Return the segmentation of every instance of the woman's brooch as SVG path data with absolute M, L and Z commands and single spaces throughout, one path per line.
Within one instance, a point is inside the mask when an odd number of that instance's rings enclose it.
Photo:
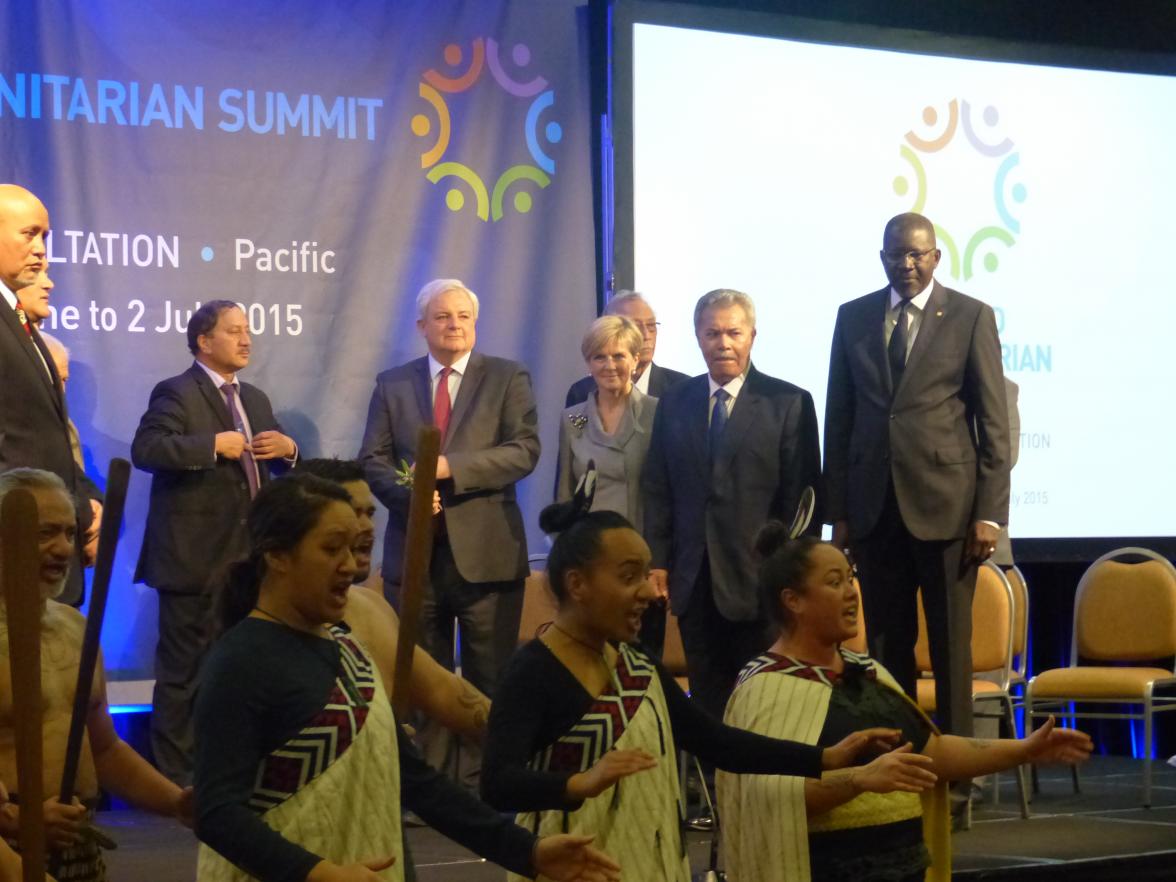
M 583 429 L 588 421 L 588 416 L 583 413 L 573 413 L 567 415 L 568 421 L 577 429 Z

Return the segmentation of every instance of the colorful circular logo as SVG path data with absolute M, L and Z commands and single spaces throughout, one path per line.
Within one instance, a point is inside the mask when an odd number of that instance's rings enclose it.
M 555 104 L 554 93 L 543 76 L 537 75 L 526 81 L 517 80 L 505 71 L 497 41 L 480 37 L 473 40 L 468 53 L 456 43 L 444 47 L 443 56 L 448 75 L 431 68 L 420 77 L 419 94 L 434 110 L 435 120 L 425 113 L 415 113 L 410 122 L 412 133 L 420 138 L 433 137 L 433 143 L 421 155 L 421 168 L 427 170 L 426 177 L 433 184 L 449 180 L 444 202 L 452 212 L 461 212 L 469 205 L 480 220 L 497 222 L 503 218 L 509 188 L 518 182 L 531 181 L 541 190 L 549 186 L 556 171 L 556 161 L 544 151 L 540 136 L 546 144 L 558 144 L 564 135 L 560 123 L 551 119 L 540 130 L 540 117 Z M 522 134 L 533 164 L 516 164 L 493 176 L 483 176 L 468 165 L 444 158 L 452 140 L 452 117 L 445 97 L 467 92 L 480 80 L 486 68 L 495 83 L 509 96 L 528 102 Z M 516 213 L 527 214 L 533 207 L 533 194 L 520 185 L 509 199 Z M 517 42 L 509 52 L 513 67 L 521 71 L 531 64 L 531 51 L 527 45 Z M 486 186 L 488 180 L 495 180 L 492 187 Z M 463 182 L 467 190 L 456 185 Z
M 949 162 L 950 174 L 974 187 L 986 187 L 993 201 L 989 209 L 987 192 L 981 190 L 981 199 L 965 196 L 961 201 L 980 208 L 966 211 L 972 217 L 967 220 L 956 219 L 953 228 L 956 234 L 968 233 L 962 255 L 956 243 L 960 240 L 947 229 L 947 223 L 934 225 L 938 242 L 948 257 L 948 270 L 952 278 L 968 280 L 974 275 L 978 256 L 985 272 L 996 273 L 1000 263 L 995 246 L 999 243 L 1012 249 L 1021 230 L 1020 222 L 1010 211 L 1009 200 L 1019 205 L 1027 199 L 1027 190 L 1023 183 L 1009 184 L 1010 173 L 1021 161 L 1012 139 L 997 134 L 1000 116 L 996 106 L 986 106 L 980 115 L 986 137 L 978 135 L 973 110 L 968 101 L 952 99 L 947 106 L 946 121 L 938 133 L 926 138 L 908 130 L 898 152 L 911 167 L 911 173 L 895 176 L 892 188 L 898 197 L 914 196 L 909 211 L 924 213 L 930 189 L 924 162 L 930 163 L 932 155 L 951 150 L 962 151 L 967 157 L 954 157 L 959 162 Z M 922 112 L 922 121 L 927 129 L 936 130 L 944 115 L 930 104 Z M 955 137 L 961 128 L 964 138 Z M 975 169 L 978 160 L 982 168 Z M 964 167 L 965 158 L 971 163 Z

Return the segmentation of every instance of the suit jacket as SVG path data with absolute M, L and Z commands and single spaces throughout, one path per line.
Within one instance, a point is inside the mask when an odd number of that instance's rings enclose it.
M 826 515 L 832 521 L 848 519 L 852 537 L 866 537 L 876 524 L 882 511 L 888 483 L 892 480 L 904 525 L 920 540 L 946 540 L 964 537 L 971 523 L 983 519 L 1006 524 L 1009 499 L 1009 434 L 1000 346 L 993 310 L 987 305 L 935 282 L 898 388 L 893 392 L 883 332 L 889 287 L 841 305 L 832 342 L 825 426 L 825 473 L 828 504 Z
M 515 483 L 529 474 L 538 462 L 540 451 L 536 408 L 528 371 L 519 363 L 473 352 L 462 377 L 440 453 L 447 457 L 453 477 L 438 483 L 449 541 L 459 573 L 467 582 L 506 582 L 525 578 L 529 571 L 524 523 L 516 498 Z M 383 372 L 376 379 L 360 454 L 372 490 L 390 511 L 384 545 L 383 571 L 387 582 L 395 585 L 401 578 L 410 490 L 397 484 L 396 469 L 402 459 L 414 464 L 418 429 L 434 421 L 427 356 Z
M 593 398 L 563 410 L 559 432 L 559 469 L 557 477 L 556 501 L 571 500 L 577 483 L 583 475 L 590 460 L 595 462 L 598 477 L 593 504 L 593 510 L 607 509 L 622 513 L 639 531 L 642 526 L 641 474 L 649 446 L 658 399 L 644 394 L 634 387 L 629 398 L 626 414 L 612 436 L 605 433 Z
M 135 580 L 161 590 L 188 593 L 216 592 L 225 566 L 249 554 L 246 520 L 251 500 L 243 463 L 214 455 L 215 434 L 235 428 L 221 392 L 200 365 L 194 364 L 185 372 L 156 384 L 131 444 L 133 465 L 152 474 L 149 509 Z M 239 400 L 254 435 L 268 430 L 281 431 L 267 395 L 255 386 L 241 382 Z M 290 467 L 283 459 L 256 462 L 261 484 Z
M 820 461 L 817 421 L 811 394 L 795 385 L 760 373 L 753 365 L 735 402 L 712 467 L 708 453 L 709 383 L 705 374 L 672 387 L 660 400 L 641 483 L 645 496 L 644 533 L 652 553 L 652 567 L 669 569 L 671 606 L 678 616 L 686 610 L 705 555 L 709 561 L 712 589 L 719 612 L 732 621 L 750 621 L 761 617 L 756 582 L 758 564 L 752 543 L 758 529 L 771 518 L 792 521 L 803 487 L 819 485 Z M 819 531 L 819 511 L 809 532 Z
M 73 458 L 70 440 L 68 410 L 54 362 L 35 327 L 31 335 L 26 333 L 13 308 L 0 299 L 0 414 L 0 472 L 19 467 L 35 468 L 51 472 L 59 476 L 75 499 L 79 522 L 79 535 L 91 522 L 88 485 Z M 60 601 L 70 603 L 80 603 L 84 583 L 79 541 L 77 554 Z
M 1009 465 L 1010 471 L 1016 466 L 1019 453 L 1020 421 L 1018 404 L 1019 392 L 1018 385 L 1006 377 L 1004 381 L 1005 387 L 1009 427 L 1010 458 Z M 997 539 L 996 550 L 991 557 L 991 561 L 1002 567 L 1010 567 L 1015 565 L 1009 530 L 1009 526 L 1005 524 L 1001 528 Z
M 681 381 L 689 379 L 688 375 L 651 363 L 649 368 L 650 374 L 648 393 L 648 397 L 659 398 L 670 388 Z M 584 402 L 595 390 L 595 382 L 591 376 L 586 376 L 577 381 L 570 386 L 566 397 L 565 408 Z

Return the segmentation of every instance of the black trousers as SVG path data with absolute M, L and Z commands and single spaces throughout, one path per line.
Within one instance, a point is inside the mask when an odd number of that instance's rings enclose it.
M 888 669 L 910 697 L 914 698 L 916 678 L 914 648 L 917 638 L 917 591 L 921 585 L 927 622 L 930 653 L 936 681 L 936 717 L 942 731 L 967 737 L 973 733 L 971 639 L 971 612 L 977 572 L 976 563 L 963 561 L 964 540 L 926 541 L 912 537 L 902 520 L 892 484 L 877 525 L 868 536 L 851 541 L 851 548 L 861 581 L 867 635 L 871 654 Z
M 471 584 L 458 571 L 449 542 L 441 536 L 434 544 L 422 607 L 419 643 L 439 664 L 452 672 L 459 662 L 463 678 L 492 698 L 501 671 L 516 647 L 523 603 L 525 580 Z M 418 720 L 418 742 L 426 761 L 435 768 L 448 773 L 470 789 L 476 789 L 480 775 L 481 743 L 473 739 L 457 735 L 439 724 L 422 716 Z M 385 594 L 394 606 L 399 605 L 399 585 L 385 584 Z M 454 624 L 459 625 L 460 645 L 455 645 Z
M 751 621 L 732 621 L 723 616 L 715 605 L 708 559 L 705 555 L 688 606 L 679 621 L 686 658 L 691 695 L 712 716 L 721 721 L 738 675 L 747 662 L 765 651 L 775 640 L 762 618 Z
M 158 590 L 159 629 L 155 660 L 155 681 L 150 729 L 152 749 L 156 765 L 163 775 L 181 787 L 191 785 L 194 759 L 193 708 L 200 665 L 213 639 L 214 627 L 214 603 L 211 594 Z

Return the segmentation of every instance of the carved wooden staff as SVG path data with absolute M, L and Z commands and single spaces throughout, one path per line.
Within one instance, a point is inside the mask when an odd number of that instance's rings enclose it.
M 413 651 L 417 641 L 420 614 L 432 547 L 433 498 L 436 486 L 436 472 L 441 440 L 439 430 L 434 426 L 422 426 L 418 433 L 412 490 L 410 499 L 401 587 L 399 632 L 392 693 L 393 709 L 398 721 L 403 722 L 408 712 Z
M 39 516 L 34 496 L 25 489 L 13 489 L 5 496 L 0 513 L 0 573 L 6 602 L 17 766 L 17 788 L 21 804 L 19 834 L 19 845 L 22 855 L 22 874 L 24 882 L 43 882 L 46 870 L 45 829 L 41 807 L 44 801 L 42 774 L 43 704 L 41 686 L 41 632 L 40 559 L 38 535 Z
M 110 463 L 98 548 L 90 592 L 90 600 L 81 652 L 70 728 L 68 736 L 59 799 L 64 804 L 69 805 L 74 796 L 75 784 L 92 692 L 93 683 L 113 566 L 130 477 L 131 465 L 126 459 L 114 458 Z

